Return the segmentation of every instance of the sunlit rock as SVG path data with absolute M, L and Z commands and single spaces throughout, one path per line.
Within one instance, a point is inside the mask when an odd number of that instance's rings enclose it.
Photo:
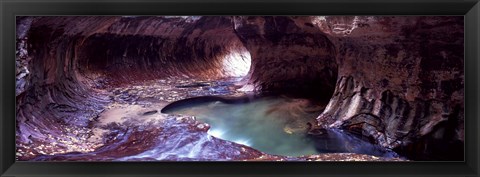
M 151 161 L 162 160 L 186 161 L 235 160 L 400 160 L 383 149 L 393 150 L 401 156 L 414 160 L 463 160 L 464 127 L 464 44 L 463 17 L 435 16 L 305 16 L 297 17 L 275 16 L 258 17 L 254 16 L 151 16 L 65 16 L 47 17 L 17 17 L 16 52 L 16 143 L 18 160 L 53 160 L 64 161 L 87 160 Z M 217 124 L 223 121 L 201 122 L 220 116 L 226 119 L 245 114 L 245 110 L 237 108 L 208 117 L 199 117 L 193 114 L 205 114 L 219 107 L 237 106 L 244 102 L 252 112 L 243 123 L 258 123 L 247 127 L 257 127 L 261 119 L 266 127 L 279 124 L 267 118 L 276 117 L 290 117 L 285 125 L 270 129 L 273 137 L 306 134 L 323 129 L 341 130 L 336 139 L 344 139 L 350 142 L 336 144 L 340 150 L 348 145 L 362 144 L 353 153 L 299 154 L 288 156 L 263 151 L 255 141 L 265 136 L 241 136 L 243 132 Z M 171 115 L 158 111 L 171 104 L 187 102 L 205 96 L 216 99 L 205 107 L 184 115 Z M 251 101 L 271 96 L 285 100 L 268 102 L 264 112 L 254 112 L 265 108 Z M 318 140 L 313 152 L 320 149 Z M 308 146 L 299 146 L 291 149 L 299 150 Z M 358 153 L 375 152 L 370 156 Z M 312 117 L 307 121 L 302 120 L 306 117 Z M 313 140 L 322 139 L 316 135 Z

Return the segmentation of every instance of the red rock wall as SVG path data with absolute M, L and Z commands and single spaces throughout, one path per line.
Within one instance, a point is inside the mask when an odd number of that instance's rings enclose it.
M 241 51 L 245 50 L 236 36 L 233 32 L 230 19 L 209 17 L 199 19 L 186 18 L 138 17 L 131 18 L 123 17 L 29 17 L 19 19 L 19 34 L 25 34 L 18 36 L 17 66 L 18 72 L 17 85 L 17 145 L 28 144 L 38 140 L 43 144 L 60 143 L 58 147 L 73 147 L 70 145 L 61 143 L 86 142 L 82 140 L 73 141 L 67 138 L 83 136 L 68 136 L 73 134 L 89 134 L 88 126 L 102 110 L 109 101 L 107 96 L 94 89 L 130 83 L 136 81 L 171 76 L 188 76 L 216 78 L 229 76 L 222 67 L 222 57 L 232 51 Z M 52 142 L 51 136 L 65 138 L 63 142 Z M 77 144 L 78 148 L 88 149 L 87 145 Z M 30 73 L 24 74 L 23 67 Z
M 79 65 L 86 70 L 87 74 L 91 72 L 105 74 L 110 78 L 114 78 L 123 82 L 170 76 L 188 76 L 203 77 L 211 79 L 230 76 L 223 71 L 222 59 L 230 51 L 244 51 L 245 49 L 233 32 L 232 25 L 229 18 L 221 18 L 205 17 L 192 22 L 187 22 L 183 19 L 156 18 L 150 17 L 137 17 L 135 18 L 123 18 L 114 23 L 103 31 L 99 31 L 95 34 L 90 36 L 84 40 L 78 52 L 82 54 L 79 58 Z
M 358 131 L 364 135 L 374 137 L 379 144 L 411 153 L 418 152 L 415 158 L 429 158 L 426 156 L 448 156 L 449 151 L 457 151 L 454 158 L 463 159 L 463 143 L 464 73 L 463 66 L 464 48 L 463 17 L 414 17 L 323 17 L 315 18 L 314 23 L 330 37 L 339 52 L 337 56 L 337 62 L 339 66 L 339 77 L 334 95 L 326 109 L 318 118 L 320 124 L 326 126 L 339 126 Z
M 252 67 L 250 71 L 250 83 L 263 91 L 278 90 L 285 92 L 295 92 L 308 93 L 309 97 L 319 97 L 328 98 L 329 102 L 325 110 L 318 118 L 319 126 L 330 127 L 340 127 L 367 137 L 376 143 L 407 154 L 414 159 L 444 158 L 449 159 L 462 159 L 464 130 L 463 101 L 464 97 L 463 88 L 464 82 L 463 59 L 463 17 L 366 17 L 352 16 L 346 17 L 334 16 L 332 17 L 236 17 L 234 22 L 237 34 L 252 55 Z M 315 90 L 306 92 L 302 87 Z
M 408 155 L 412 158 L 423 159 L 438 157 L 451 160 L 463 157 L 464 122 L 463 17 L 348 17 L 335 16 L 331 17 L 207 17 L 199 18 L 123 17 L 42 17 L 18 19 L 20 32 L 18 37 L 17 70 L 17 121 L 26 123 L 17 129 L 23 137 L 16 139 L 25 144 L 32 139 L 46 139 L 48 135 L 59 136 L 68 132 L 61 124 L 66 123 L 84 127 L 100 111 L 107 98 L 91 93 L 94 88 L 127 83 L 133 80 L 158 78 L 168 75 L 207 77 L 213 78 L 228 76 L 222 67 L 220 58 L 232 51 L 249 51 L 252 59 L 252 66 L 245 80 L 246 86 L 252 86 L 261 92 L 295 93 L 300 96 L 315 98 L 328 102 L 328 106 L 318 118 L 319 126 L 340 127 L 362 135 L 383 146 L 393 148 Z M 37 129 L 53 130 L 49 132 L 36 131 Z M 36 121 L 44 118 L 48 121 Z
M 235 29 L 236 33 L 250 53 L 252 58 L 252 66 L 249 73 L 250 79 L 248 83 L 254 85 L 256 89 L 265 92 L 275 92 L 300 94 L 302 96 L 317 97 L 322 100 L 328 100 L 333 92 L 335 83 L 337 76 L 337 65 L 335 59 L 336 52 L 334 46 L 324 33 L 323 33 L 311 23 L 310 17 L 285 17 L 279 16 L 271 17 L 234 17 Z

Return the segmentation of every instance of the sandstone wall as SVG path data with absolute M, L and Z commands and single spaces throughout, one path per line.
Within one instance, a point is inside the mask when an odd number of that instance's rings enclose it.
M 337 65 L 335 59 L 336 52 L 333 44 L 319 29 L 312 24 L 309 17 L 288 17 L 277 16 L 273 17 L 234 17 L 235 29 L 236 33 L 251 55 L 252 61 L 252 66 L 249 73 L 249 80 L 248 84 L 254 85 L 256 90 L 273 92 L 292 93 L 310 97 L 314 96 L 322 100 L 328 100 L 332 95 L 337 76 Z
M 365 137 L 374 143 L 397 150 L 415 159 L 443 158 L 450 159 L 461 159 L 463 155 L 464 123 L 463 108 L 464 88 L 463 52 L 464 48 L 463 17 L 429 17 L 413 16 L 403 17 L 334 16 L 330 17 L 234 17 L 235 31 L 253 57 L 249 83 L 262 91 L 279 90 L 283 92 L 306 93 L 310 97 L 325 98 L 329 100 L 327 107 L 318 118 L 319 127 L 340 127 Z
M 463 158 L 464 124 L 464 46 L 463 17 L 406 16 L 384 17 L 353 16 L 311 17 L 276 17 L 38 17 L 18 17 L 17 22 L 17 120 L 18 141 L 23 144 L 33 140 L 46 141 L 50 137 L 74 132 L 61 125 L 67 124 L 85 128 L 109 100 L 93 90 L 140 80 L 152 79 L 174 75 L 213 78 L 233 76 L 225 67 L 224 57 L 240 55 L 243 61 L 251 55 L 251 67 L 243 83 L 245 87 L 263 93 L 293 94 L 299 96 L 317 99 L 329 104 L 318 118 L 318 126 L 337 127 L 359 134 L 382 146 L 392 148 L 414 159 L 459 159 Z M 87 128 L 77 130 L 88 133 Z M 236 63 L 230 61 L 230 67 Z
M 463 17 L 415 17 L 315 17 L 312 22 L 330 37 L 338 50 L 337 61 L 339 68 L 339 74 L 334 95 L 331 99 L 326 109 L 318 118 L 319 124 L 326 126 L 343 127 L 373 138 L 378 143 L 384 146 L 408 152 L 414 158 L 427 158 L 431 156 L 437 156 L 451 159 L 450 155 L 453 151 L 455 158 L 463 157 L 464 124 L 464 44 Z
M 104 92 L 98 89 L 145 80 L 171 76 L 207 78 L 229 77 L 230 73 L 225 69 L 223 59 L 234 52 L 245 52 L 243 46 L 235 35 L 229 18 L 204 17 L 206 18 L 188 17 L 71 17 L 19 17 L 17 43 L 18 47 L 17 58 L 17 145 L 33 143 L 46 144 L 56 143 L 67 151 L 74 147 L 80 152 L 91 148 L 82 137 L 87 137 L 91 132 L 89 125 L 110 101 Z M 51 137 L 59 137 L 63 141 L 53 142 Z M 70 139 L 73 137 L 80 138 L 75 140 Z

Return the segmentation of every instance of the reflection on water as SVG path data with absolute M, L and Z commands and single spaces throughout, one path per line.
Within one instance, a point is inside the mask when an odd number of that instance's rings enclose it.
M 395 158 L 399 157 L 399 155 L 393 151 L 367 142 L 349 133 L 339 129 L 317 129 L 309 132 L 308 136 L 314 140 L 316 149 L 320 152 L 325 153 L 335 153 L 348 152 L 360 154 L 365 154 L 382 157 Z
M 208 133 L 213 136 L 249 146 L 269 154 L 295 156 L 317 154 L 313 143 L 306 138 L 305 134 L 308 128 L 306 123 L 313 122 L 320 110 L 308 112 L 299 108 L 307 105 L 300 100 L 288 102 L 285 98 L 260 98 L 249 103 L 241 104 L 228 104 L 218 101 L 209 102 L 193 105 L 193 107 L 181 107 L 178 109 L 166 112 L 172 114 L 180 114 L 196 116 L 197 120 L 208 123 L 211 127 Z
M 362 154 L 368 154 L 377 156 L 398 157 L 395 153 L 364 141 L 348 133 L 336 129 L 332 129 L 307 133 L 310 128 L 309 124 L 313 124 L 316 117 L 320 114 L 323 107 L 313 106 L 309 101 L 301 99 L 290 99 L 279 97 L 266 97 L 253 100 L 247 103 L 227 104 L 233 101 L 226 101 L 223 99 L 212 99 L 212 97 L 207 97 L 204 102 L 198 99 L 175 103 L 175 108 L 170 107 L 162 112 L 173 114 L 191 115 L 196 117 L 200 121 L 210 124 L 209 134 L 216 137 L 252 147 L 266 153 L 275 155 L 296 156 L 309 155 L 322 153 L 343 152 L 350 152 Z
M 280 97 L 273 97 L 253 98 L 238 90 L 231 80 L 214 81 L 180 80 L 172 80 L 148 81 L 142 84 L 112 89 L 110 97 L 112 102 L 107 106 L 103 112 L 91 120 L 88 126 L 81 129 L 91 129 L 87 142 L 76 138 L 85 136 L 75 125 L 62 125 L 70 132 L 64 135 L 70 140 L 62 144 L 51 143 L 46 146 L 40 139 L 31 138 L 30 144 L 17 144 L 19 160 L 46 161 L 192 161 L 259 160 L 286 160 L 290 161 L 321 160 L 378 160 L 382 158 L 373 158 L 356 154 L 330 154 L 295 157 L 302 155 L 317 154 L 327 152 L 351 152 L 383 156 L 384 152 L 372 145 L 361 141 L 345 132 L 325 130 L 326 134 L 310 131 L 307 135 L 308 123 L 314 123 L 315 118 L 319 115 L 324 106 L 313 104 L 304 99 L 295 99 Z M 93 144 L 96 148 L 85 151 L 78 151 L 83 147 L 78 144 Z M 160 108 L 163 113 L 192 115 L 196 116 L 197 120 L 189 116 L 176 116 L 158 113 Z M 286 155 L 290 156 L 272 156 L 263 153 Z M 21 122 L 20 126 L 33 126 L 25 122 Z M 244 144 L 262 151 L 258 151 L 239 144 Z M 69 144 L 66 151 L 62 150 L 65 143 Z M 42 119 L 41 123 L 50 123 L 48 119 Z M 50 140 L 59 141 L 54 135 Z M 209 126 L 197 121 L 208 122 Z M 211 96 L 207 95 L 222 95 L 225 97 Z M 39 119 L 29 123 L 39 123 Z M 68 147 L 78 147 L 73 150 Z

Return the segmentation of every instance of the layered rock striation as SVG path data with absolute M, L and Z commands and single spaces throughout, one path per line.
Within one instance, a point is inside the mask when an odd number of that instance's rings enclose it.
M 333 42 L 338 50 L 337 61 L 339 68 L 339 74 L 334 94 L 325 110 L 318 118 L 319 124 L 327 126 L 342 127 L 369 137 L 375 142 L 383 146 L 395 149 L 413 159 L 463 159 L 464 123 L 464 46 L 463 17 L 316 17 L 313 21 Z
M 260 90 L 263 92 L 272 92 L 291 93 L 300 96 L 314 97 L 327 102 L 333 93 L 338 73 L 337 64 L 335 60 L 336 52 L 334 45 L 319 28 L 313 26 L 309 17 L 295 17 L 272 16 L 270 17 L 233 17 L 235 32 L 252 56 L 252 66 L 249 72 L 249 81 L 246 83 L 254 86 L 255 90 Z
M 464 123 L 463 108 L 464 90 L 463 49 L 463 17 L 368 17 L 351 16 L 351 17 L 234 17 L 236 33 L 252 55 L 252 64 L 250 82 L 264 90 L 289 88 L 288 92 L 308 93 L 309 97 L 329 98 L 329 102 L 325 110 L 318 118 L 318 126 L 343 128 L 365 137 L 374 143 L 396 150 L 413 159 L 463 159 Z
M 79 135 L 73 143 L 68 134 L 89 134 L 89 125 L 110 101 L 103 89 L 131 84 L 137 82 L 173 76 L 210 79 L 245 76 L 240 84 L 244 89 L 262 93 L 285 94 L 315 99 L 327 105 L 322 114 L 317 117 L 318 127 L 330 127 L 341 128 L 363 137 L 375 144 L 390 148 L 411 159 L 418 160 L 462 160 L 464 137 L 464 46 L 463 17 L 406 16 L 384 17 L 377 16 L 287 17 L 282 16 L 264 17 L 106 17 L 17 17 L 17 143 L 27 148 L 31 143 L 48 144 L 53 142 L 48 137 L 60 137 L 65 141 L 55 141 L 67 152 L 77 151 L 82 152 L 92 151 L 97 147 L 84 141 Z
M 222 77 L 239 76 L 232 74 L 230 66 L 225 64 L 225 60 L 231 61 L 240 60 L 244 63 L 249 62 L 249 56 L 234 33 L 229 18 L 206 17 L 202 18 L 192 17 L 70 17 L 19 17 L 17 21 L 19 25 L 17 40 L 18 45 L 17 58 L 17 144 L 23 154 L 50 153 L 45 147 L 32 151 L 29 147 L 44 147 L 52 145 L 57 148 L 56 152 L 87 152 L 95 149 L 97 145 L 86 142 L 92 133 L 91 126 L 107 104 L 112 101 L 104 89 L 137 82 L 171 76 L 203 78 L 213 79 Z

